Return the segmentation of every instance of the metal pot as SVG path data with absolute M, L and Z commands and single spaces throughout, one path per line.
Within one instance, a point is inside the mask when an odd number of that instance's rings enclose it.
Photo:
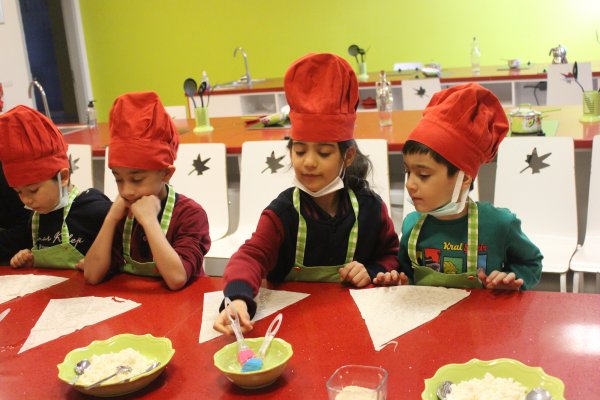
M 532 109 L 530 104 L 520 104 L 517 109 L 513 110 L 509 114 L 512 134 L 536 134 L 542 132 L 542 127 L 541 123 L 542 113 Z

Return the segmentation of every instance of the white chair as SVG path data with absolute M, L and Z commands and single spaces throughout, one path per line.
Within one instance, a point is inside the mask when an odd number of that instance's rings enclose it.
M 269 141 L 250 141 L 242 144 L 240 174 L 239 221 L 236 231 L 212 243 L 210 249 L 205 258 L 205 272 L 209 275 L 222 275 L 226 262 L 239 247 L 249 238 L 255 230 L 262 211 L 284 190 L 292 186 L 293 170 L 291 166 L 287 141 L 283 140 L 273 140 Z
M 71 177 L 71 182 L 81 191 L 88 189 L 93 187 L 92 156 L 91 149 L 91 145 L 83 144 L 69 144 L 67 153 L 69 158 Z
M 107 147 L 105 152 L 104 179 L 104 187 L 103 191 L 106 196 L 113 201 L 115 200 L 118 194 L 118 188 L 112 170 L 108 167 L 109 151 L 109 147 Z
M 171 117 L 173 119 L 187 119 L 186 109 L 186 105 L 178 105 L 176 106 L 166 106 L 164 107 L 166 111 Z
M 573 78 L 566 78 L 563 74 L 567 75 L 573 72 L 573 62 L 566 64 L 552 64 L 548 66 L 547 73 L 548 84 L 547 87 L 547 105 L 556 105 L 581 104 L 583 100 L 582 89 Z M 585 90 L 593 90 L 591 63 L 587 62 L 578 63 L 578 81 Z
M 384 139 L 357 139 L 356 141 L 359 149 L 364 155 L 368 156 L 372 164 L 373 168 L 367 179 L 369 182 L 370 188 L 382 198 L 386 205 L 389 213 L 391 216 L 390 189 L 389 169 L 388 156 L 388 150 L 387 141 Z
M 425 79 L 402 80 L 401 86 L 403 107 L 404 110 L 420 110 L 425 109 L 434 93 L 441 91 L 441 86 L 439 78 L 427 78 Z
M 589 192 L 586 231 L 585 237 L 583 242 L 577 249 L 571 261 L 570 268 L 574 271 L 573 280 L 573 292 L 583 291 L 584 275 L 585 272 L 596 274 L 596 292 L 600 292 L 600 253 L 598 253 L 600 246 L 600 140 L 600 136 L 595 136 L 593 142 Z
M 178 155 L 175 163 L 176 171 L 170 182 L 176 191 L 196 201 L 203 207 L 207 214 L 209 222 L 211 240 L 216 240 L 226 235 L 229 227 L 229 217 L 227 187 L 226 154 L 225 143 L 192 143 L 179 144 Z
M 499 147 L 496 176 L 494 205 L 501 207 L 506 207 L 516 214 L 522 222 L 523 231 L 540 250 L 544 257 L 542 273 L 560 273 L 560 290 L 566 293 L 566 276 L 569 268 L 569 264 L 577 245 L 577 214 L 573 139 L 568 137 L 511 137 L 504 140 Z
M 403 199 L 403 219 L 410 213 L 416 211 L 415 207 L 408 200 L 409 196 L 408 192 L 405 187 Z M 469 195 L 472 200 L 477 201 L 479 200 L 479 190 L 478 179 L 476 178 L 473 182 L 473 190 L 470 191 Z

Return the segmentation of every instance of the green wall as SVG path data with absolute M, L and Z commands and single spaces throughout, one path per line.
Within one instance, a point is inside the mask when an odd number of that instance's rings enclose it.
M 473 36 L 479 37 L 482 54 L 481 65 L 501 65 L 504 58 L 520 58 L 522 62 L 550 63 L 549 49 L 559 44 L 567 47 L 569 60 L 600 60 L 600 45 L 596 39 L 596 30 L 600 30 L 600 0 L 498 0 L 494 2 L 483 0 L 439 0 L 417 1 L 367 0 L 303 0 L 297 1 L 253 0 L 80 0 L 81 10 L 93 89 L 101 122 L 106 120 L 114 98 L 124 92 L 156 90 L 165 105 L 185 104 L 182 86 L 185 77 L 193 77 L 199 82 L 203 70 L 207 70 L 211 83 L 229 81 L 239 78 L 244 72 L 242 57 L 233 58 L 233 50 L 238 46 L 244 47 L 248 55 L 251 74 L 254 78 L 281 77 L 292 61 L 309 52 L 330 52 L 342 55 L 355 65 L 354 59 L 347 55 L 346 50 L 351 43 L 370 49 L 366 57 L 369 71 L 391 70 L 394 62 L 440 62 L 444 68 L 470 65 L 470 44 Z

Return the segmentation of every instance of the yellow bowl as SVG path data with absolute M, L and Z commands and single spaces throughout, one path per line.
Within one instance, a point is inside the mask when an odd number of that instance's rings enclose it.
M 144 335 L 120 334 L 105 340 L 92 342 L 86 347 L 74 349 L 67 354 L 63 362 L 57 365 L 59 371 L 58 378 L 70 385 L 76 376 L 74 369 L 75 365 L 82 359 L 89 359 L 94 355 L 110 353 L 115 353 L 130 347 L 149 359 L 159 361 L 160 365 L 151 371 L 134 377 L 130 380 L 125 382 L 103 385 L 90 389 L 78 384 L 73 385 L 74 389 L 86 394 L 101 397 L 112 397 L 134 392 L 146 386 L 159 376 L 171 359 L 175 351 L 172 347 L 171 341 L 167 338 L 161 337 L 157 338 L 149 334 Z
M 292 346 L 282 339 L 274 338 L 263 362 L 263 367 L 260 371 L 246 372 L 241 372 L 241 367 L 237 360 L 237 343 L 235 342 L 225 346 L 214 354 L 214 364 L 230 381 L 241 388 L 250 389 L 256 389 L 268 386 L 274 382 L 283 372 L 289 360 L 293 354 Z M 256 354 L 265 338 L 252 338 L 250 339 L 244 339 L 246 343 Z

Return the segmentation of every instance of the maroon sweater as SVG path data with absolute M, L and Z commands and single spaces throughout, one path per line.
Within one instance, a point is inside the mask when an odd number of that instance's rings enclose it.
M 251 316 L 255 311 L 256 306 L 253 300 L 264 278 L 274 282 L 281 282 L 294 265 L 298 224 L 298 215 L 293 205 L 292 196 L 294 188 L 290 188 L 280 194 L 263 212 L 253 235 L 231 258 L 225 270 L 224 277 L 225 285 L 224 294 L 232 299 L 243 299 L 247 302 Z M 343 189 L 336 216 L 332 217 L 320 208 L 310 196 L 301 191 L 301 211 L 307 223 L 307 239 L 304 262 L 304 266 L 339 265 L 344 264 L 347 248 L 349 234 L 355 219 L 347 191 Z M 359 205 L 359 226 L 358 239 L 354 259 L 364 265 L 372 279 L 377 273 L 397 269 L 399 265 L 397 254 L 399 247 L 399 241 L 385 204 L 378 195 L 367 189 L 355 191 Z
M 198 276 L 203 274 L 202 268 L 204 257 L 210 248 L 211 242 L 209 234 L 209 225 L 206 213 L 202 207 L 193 200 L 181 194 L 176 194 L 176 199 L 171 220 L 166 235 L 168 241 L 179 256 L 186 271 L 187 277 Z M 143 229 L 134 219 L 132 231 L 131 248 L 131 256 L 135 261 L 146 262 L 153 261 L 153 257 Z M 112 262 L 112 273 L 117 272 L 125 263 L 122 253 L 123 249 L 122 237 L 125 219 L 118 226 L 114 235 Z M 161 211 L 157 218 L 161 218 L 166 202 L 166 197 L 161 203 Z

